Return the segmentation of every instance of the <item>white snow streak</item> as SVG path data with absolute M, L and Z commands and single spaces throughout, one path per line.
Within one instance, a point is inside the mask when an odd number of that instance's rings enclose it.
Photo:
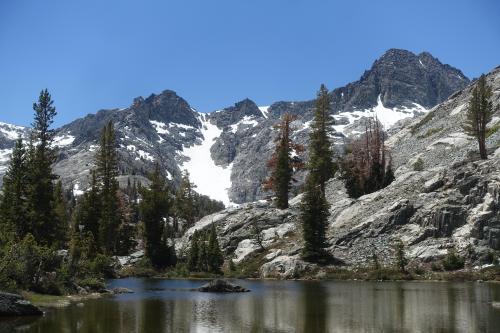
M 204 139 L 201 143 L 184 149 L 182 154 L 190 159 L 182 164 L 182 168 L 190 173 L 190 178 L 197 187 L 196 190 L 197 192 L 208 196 L 213 199 L 222 201 L 226 206 L 231 205 L 228 194 L 228 190 L 231 186 L 231 174 L 232 164 L 226 167 L 217 166 L 212 159 L 210 152 L 210 148 L 214 144 L 214 140 L 219 137 L 222 132 L 217 126 L 201 119 L 202 123 L 201 133 Z
M 55 137 L 53 142 L 53 146 L 62 147 L 70 145 L 75 139 L 75 137 L 70 135 L 66 135 L 66 134 L 64 135 Z
M 84 194 L 84 191 L 80 189 L 79 184 L 77 183 L 75 183 L 73 187 L 73 195 L 76 196 L 80 196 Z
M 151 120 L 150 121 L 150 122 L 153 126 L 158 134 L 169 134 L 169 132 L 165 123 L 157 121 Z
M 409 117 L 413 117 L 416 112 L 427 112 L 428 110 L 415 102 L 413 108 L 406 107 L 399 109 L 398 108 L 392 109 L 386 108 L 381 101 L 381 97 L 379 94 L 377 101 L 377 105 L 373 108 L 360 111 L 342 112 L 334 116 L 335 119 L 347 118 L 348 124 L 332 126 L 336 131 L 344 133 L 345 128 L 350 125 L 355 121 L 363 117 L 372 117 L 376 116 L 377 118 L 382 124 L 386 130 L 393 126 L 398 121 Z
M 258 107 L 262 114 L 267 120 L 268 117 L 269 110 L 268 112 L 268 110 L 270 106 L 260 106 Z
M 2 122 L 0 122 L 0 133 L 1 133 L 7 138 L 11 140 L 16 140 L 21 135 L 23 130 L 24 130 L 24 127 L 14 125 Z
M 236 123 L 230 126 L 231 129 L 229 130 L 233 133 L 236 133 L 241 125 L 250 125 L 253 127 L 257 126 L 258 125 L 258 121 L 254 119 L 250 116 L 244 116 L 243 119 Z

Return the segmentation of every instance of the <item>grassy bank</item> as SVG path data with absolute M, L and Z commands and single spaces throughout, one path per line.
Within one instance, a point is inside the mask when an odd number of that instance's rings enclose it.
M 61 308 L 66 307 L 72 304 L 84 301 L 90 299 L 95 299 L 101 297 L 106 294 L 100 293 L 92 293 L 85 295 L 60 295 L 62 296 L 41 294 L 27 291 L 20 292 L 22 296 L 33 304 L 39 307 L 44 308 Z

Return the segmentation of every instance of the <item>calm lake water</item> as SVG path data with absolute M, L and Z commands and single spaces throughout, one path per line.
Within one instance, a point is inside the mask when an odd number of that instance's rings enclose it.
M 133 289 L 136 293 L 113 296 L 72 305 L 63 309 L 49 310 L 43 317 L 36 319 L 20 319 L 16 322 L 2 320 L 0 329 L 24 332 L 50 333 L 69 332 L 145 332 L 149 333 L 164 332 L 474 332 L 500 332 L 500 309 L 492 307 L 491 302 L 500 302 L 500 284 L 486 283 L 404 282 L 319 282 L 277 281 L 257 281 L 239 280 L 233 281 L 253 291 L 248 293 L 232 294 L 217 294 L 188 291 L 201 285 L 205 281 L 181 280 L 123 279 L 109 281 L 109 288 L 124 287 Z

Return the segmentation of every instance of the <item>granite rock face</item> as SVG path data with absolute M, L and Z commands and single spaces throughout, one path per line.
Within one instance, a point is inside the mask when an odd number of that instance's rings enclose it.
M 395 181 L 385 188 L 357 199 L 349 198 L 341 181 L 337 177 L 328 181 L 326 196 L 330 206 L 329 228 L 328 233 L 329 252 L 347 267 L 371 266 L 374 253 L 383 265 L 394 265 L 396 260 L 393 245 L 400 240 L 404 243 L 406 255 L 410 261 L 425 263 L 442 259 L 452 247 L 472 265 L 480 265 L 482 259 L 491 251 L 500 251 L 500 130 L 492 131 L 487 140 L 489 155 L 487 160 L 479 160 L 476 141 L 462 132 L 460 126 L 465 116 L 464 107 L 471 95 L 473 83 L 434 108 L 427 114 L 402 124 L 393 132 L 387 142 L 391 150 L 395 171 Z M 249 203 L 204 217 L 177 242 L 180 256 L 189 248 L 189 240 L 194 230 L 208 228 L 214 223 L 225 255 L 238 264 L 259 261 L 258 276 L 268 278 L 293 278 L 316 272 L 319 267 L 301 260 L 302 241 L 299 211 L 300 195 L 290 200 L 290 209 L 279 210 L 266 203 Z M 500 67 L 487 74 L 487 80 L 493 89 L 493 103 L 496 110 L 489 127 L 500 124 Z M 415 168 L 416 159 L 421 161 L 420 166 Z

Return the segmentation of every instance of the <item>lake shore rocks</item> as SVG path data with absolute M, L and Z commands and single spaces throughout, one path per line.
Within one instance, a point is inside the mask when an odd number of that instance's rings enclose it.
M 43 312 L 37 307 L 27 300 L 22 297 L 21 295 L 3 292 L 0 292 L 0 317 L 15 316 L 36 316 L 43 315 Z

